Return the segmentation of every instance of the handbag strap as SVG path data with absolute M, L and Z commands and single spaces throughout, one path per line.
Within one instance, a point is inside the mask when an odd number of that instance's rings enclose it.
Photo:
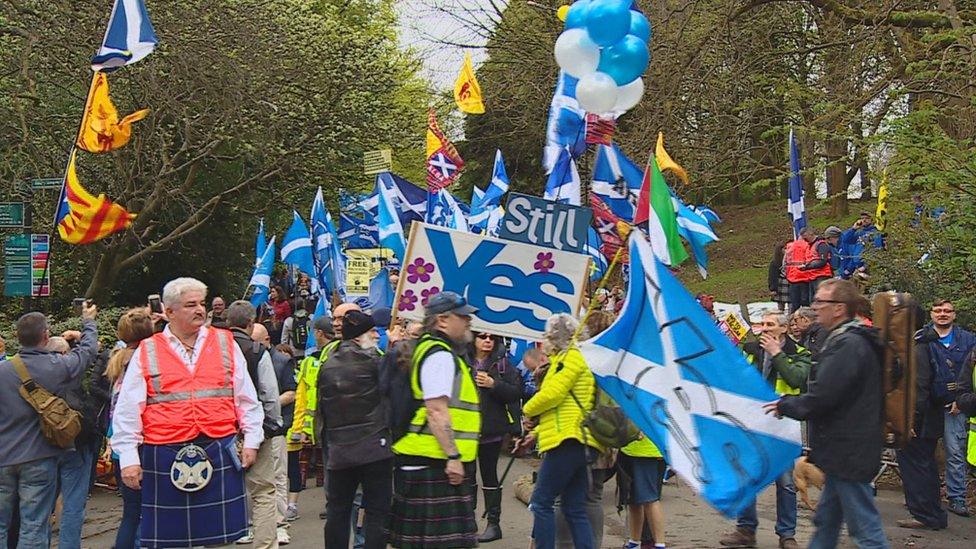
M 19 354 L 16 354 L 10 358 L 10 359 L 14 366 L 15 370 L 23 383 L 25 384 L 33 381 L 32 378 L 26 368 L 26 366 Z

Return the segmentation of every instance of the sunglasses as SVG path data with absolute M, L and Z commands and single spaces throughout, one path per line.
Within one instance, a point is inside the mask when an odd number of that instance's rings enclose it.
M 475 337 L 478 339 L 483 340 L 489 340 L 493 337 L 489 334 L 479 334 Z

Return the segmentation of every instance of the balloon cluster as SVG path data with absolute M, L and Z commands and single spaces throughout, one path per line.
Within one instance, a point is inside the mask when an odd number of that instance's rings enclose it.
M 558 15 L 565 23 L 565 29 L 555 43 L 555 58 L 562 70 L 579 80 L 576 89 L 576 98 L 584 110 L 602 115 L 625 112 L 638 104 L 644 92 L 644 84 L 641 77 L 650 62 L 648 46 L 652 30 L 647 17 L 638 11 L 631 9 L 631 0 L 578 0 L 571 5 L 560 8 Z

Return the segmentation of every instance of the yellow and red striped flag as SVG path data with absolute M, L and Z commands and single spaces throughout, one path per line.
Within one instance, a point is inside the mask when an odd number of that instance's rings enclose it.
M 63 185 L 55 222 L 62 240 L 72 244 L 89 244 L 130 227 L 136 216 L 121 206 L 108 200 L 103 193 L 97 197 L 93 196 L 82 186 L 77 177 L 75 165 L 75 151 L 72 151 Z

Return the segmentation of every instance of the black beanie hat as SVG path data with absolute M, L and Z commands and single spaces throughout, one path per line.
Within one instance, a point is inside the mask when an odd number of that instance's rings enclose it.
M 360 311 L 355 310 L 345 313 L 343 318 L 342 337 L 343 340 L 352 340 L 366 333 L 375 328 L 375 322 L 371 316 Z

